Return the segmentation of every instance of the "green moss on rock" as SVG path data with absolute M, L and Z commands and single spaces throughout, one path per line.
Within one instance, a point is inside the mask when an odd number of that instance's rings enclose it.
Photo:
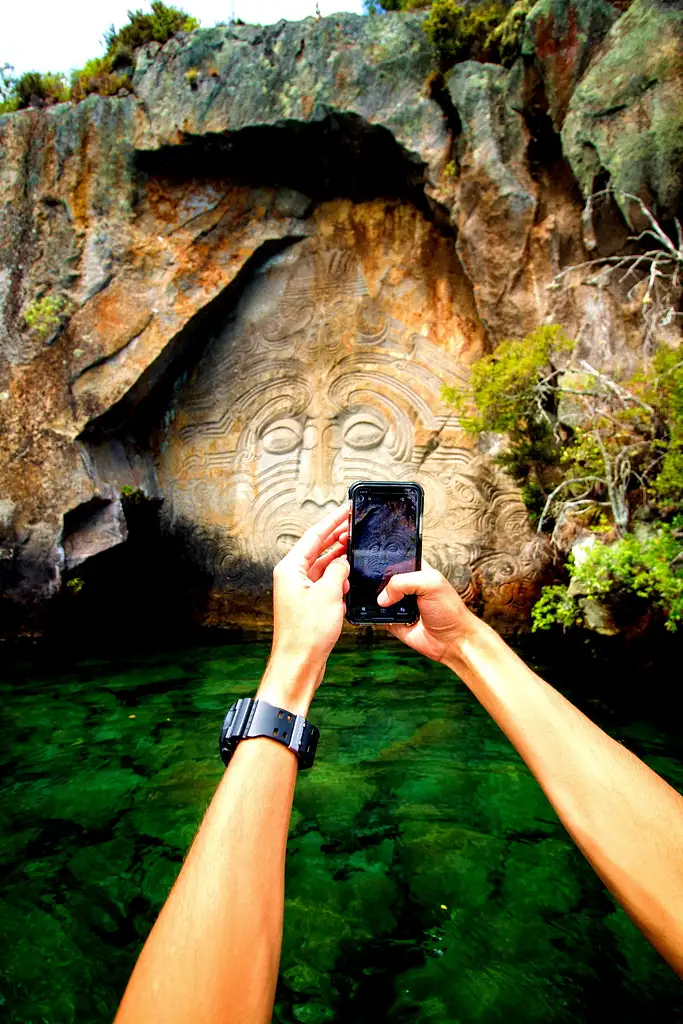
M 563 149 L 585 196 L 589 195 L 606 173 L 615 189 L 638 195 L 662 218 L 667 219 L 675 214 L 683 198 L 683 13 L 673 5 L 664 7 L 646 0 L 637 0 L 610 30 L 599 58 L 591 66 L 572 97 L 562 132 Z M 628 203 L 622 199 L 625 214 L 629 215 Z

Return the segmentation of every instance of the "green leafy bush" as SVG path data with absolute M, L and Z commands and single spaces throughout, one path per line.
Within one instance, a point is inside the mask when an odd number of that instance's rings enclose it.
M 475 435 L 488 432 L 507 435 L 506 448 L 495 459 L 522 487 L 522 496 L 533 519 L 537 520 L 541 513 L 549 490 L 563 477 L 559 468 L 562 450 L 555 432 L 553 419 L 557 403 L 551 384 L 558 376 L 554 360 L 560 355 L 570 353 L 574 345 L 560 326 L 541 326 L 524 339 L 503 341 L 491 355 L 484 356 L 472 366 L 469 383 L 466 387 L 444 387 L 442 392 L 445 400 L 456 409 L 463 429 Z
M 115 95 L 122 89 L 132 92 L 132 83 L 129 76 L 114 70 L 112 59 L 107 56 L 89 60 L 84 67 L 72 73 L 71 86 L 71 97 L 74 102 L 79 102 L 87 96 L 94 93 L 105 96 Z
M 444 398 L 457 410 L 462 428 L 475 435 L 485 431 L 505 435 L 507 445 L 495 460 L 521 485 L 523 498 L 540 528 L 549 528 L 567 512 L 598 533 L 613 528 L 617 536 L 627 534 L 632 516 L 639 507 L 650 508 L 669 520 L 683 504 L 683 360 L 676 351 L 662 345 L 648 368 L 621 383 L 573 356 L 573 344 L 559 327 L 541 327 L 523 340 L 507 341 L 473 365 L 467 387 L 444 387 Z
M 509 68 L 519 55 L 525 18 L 536 0 L 518 0 L 508 11 L 500 0 L 475 1 L 468 3 L 455 0 L 374 0 L 364 0 L 366 11 L 372 15 L 380 11 L 400 11 L 429 10 L 429 15 L 423 26 L 436 50 L 440 69 L 446 71 L 459 61 L 472 60 L 500 63 Z
M 462 427 L 473 434 L 492 432 L 505 436 L 505 447 L 495 460 L 517 480 L 532 522 L 541 530 L 561 522 L 582 529 L 587 528 L 604 539 L 585 552 L 579 564 L 570 556 L 567 565 L 571 585 L 546 587 L 533 611 L 534 629 L 583 625 L 599 629 L 600 604 L 612 623 L 627 625 L 642 615 L 645 602 L 664 616 L 668 630 L 675 630 L 683 618 L 683 408 L 683 359 L 678 351 L 661 346 L 649 367 L 620 383 L 574 355 L 572 343 L 558 327 L 542 327 L 521 341 L 507 341 L 472 366 L 468 386 L 443 389 L 444 398 L 457 410 Z M 658 517 L 657 528 L 641 525 Z
M 0 69 L 0 115 L 15 112 L 18 108 L 18 100 L 14 88 L 16 80 L 13 74 L 13 67 L 8 64 L 4 64 Z
M 107 49 L 106 54 L 116 67 L 122 55 L 131 55 L 140 47 L 150 42 L 155 41 L 164 44 L 178 32 L 191 32 L 199 27 L 199 21 L 179 8 L 165 5 L 161 0 L 153 0 L 151 15 L 140 10 L 128 12 L 129 22 L 117 32 L 112 26 L 105 38 Z
M 548 629 L 557 624 L 567 628 L 581 623 L 580 597 L 571 596 L 570 590 L 584 598 L 597 598 L 612 603 L 624 598 L 640 598 L 663 613 L 667 630 L 676 631 L 683 618 L 683 516 L 678 516 L 669 524 L 660 524 L 650 536 L 644 538 L 631 533 L 609 545 L 597 543 L 586 552 L 578 564 L 573 556 L 569 557 L 570 588 L 562 586 L 545 587 L 539 600 L 532 610 L 533 630 Z
M 451 0 L 434 0 L 423 27 L 436 51 L 440 68 L 444 71 L 461 61 L 486 59 L 486 44 L 493 30 L 504 21 L 506 13 L 504 7 L 494 0 L 489 4 L 470 6 Z
M 471 432 L 493 431 L 498 433 L 525 431 L 528 424 L 538 416 L 537 388 L 540 382 L 553 374 L 553 354 L 570 352 L 575 345 L 559 325 L 540 327 L 523 339 L 507 340 L 500 343 L 492 354 L 483 357 L 472 365 L 468 387 L 443 387 L 443 397 L 458 410 L 463 428 Z
M 645 386 L 645 397 L 656 409 L 659 420 L 666 425 L 665 436 L 657 442 L 661 453 L 661 468 L 653 483 L 653 494 L 661 505 L 681 506 L 683 502 L 683 355 L 681 351 L 661 347 L 655 355 L 653 373 L 649 382 L 647 376 L 642 376 Z
M 507 13 L 502 21 L 493 27 L 484 44 L 484 50 L 487 55 L 486 59 L 492 62 L 499 63 L 510 68 L 520 54 L 522 38 L 526 16 L 534 5 L 535 0 L 518 0 Z
M 434 0 L 424 26 L 426 32 L 436 50 L 440 68 L 444 72 L 457 63 L 466 60 L 476 60 L 502 64 L 509 67 L 519 55 L 523 30 L 526 16 L 533 5 L 533 0 L 518 0 L 509 11 L 497 0 L 482 4 L 470 5 L 451 0 Z
M 24 323 L 42 340 L 46 340 L 62 322 L 68 305 L 66 299 L 61 296 L 48 295 L 40 299 L 36 299 L 27 306 L 24 312 Z
M 60 74 L 29 71 L 15 79 L 10 75 L 7 64 L 3 70 L 0 85 L 0 114 L 7 113 L 33 106 L 44 107 L 69 100 L 69 90 L 64 76 Z
M 136 50 L 147 43 L 154 41 L 164 44 L 179 31 L 190 32 L 199 27 L 199 22 L 181 9 L 166 5 L 160 0 L 152 0 L 152 13 L 145 13 L 139 10 L 128 12 L 129 22 L 118 31 L 112 26 L 105 37 L 106 55 L 89 60 L 84 67 L 73 72 L 71 83 L 71 97 L 75 103 L 94 93 L 106 96 L 117 95 L 122 89 L 131 92 L 133 87 L 129 72 L 134 64 Z
M 552 585 L 543 588 L 541 595 L 532 609 L 532 627 L 533 631 L 549 629 L 557 625 L 562 626 L 565 630 L 576 625 L 580 618 L 579 606 L 575 598 L 569 596 L 568 587 L 563 585 Z

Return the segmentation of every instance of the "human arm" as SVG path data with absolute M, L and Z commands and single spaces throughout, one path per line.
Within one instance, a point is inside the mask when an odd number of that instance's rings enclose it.
M 391 625 L 391 632 L 413 648 L 448 666 L 461 678 L 501 728 L 531 769 L 570 835 L 624 909 L 679 975 L 683 976 L 683 797 L 622 745 L 607 735 L 551 686 L 528 668 L 495 631 L 471 613 L 441 574 L 427 566 L 419 572 L 393 577 L 379 603 L 390 604 L 409 593 L 417 594 L 420 620 L 412 625 Z
M 176 882 L 142 950 L 117 1015 L 116 1024 L 260 1024 L 271 1019 L 279 962 L 283 920 L 285 851 L 297 769 L 297 758 L 288 748 L 265 737 L 241 742 L 224 774 Z M 256 697 L 304 716 L 323 676 L 327 657 L 339 635 L 343 620 L 348 563 L 345 557 L 348 507 L 344 506 L 306 533 L 274 571 L 274 636 L 271 656 Z

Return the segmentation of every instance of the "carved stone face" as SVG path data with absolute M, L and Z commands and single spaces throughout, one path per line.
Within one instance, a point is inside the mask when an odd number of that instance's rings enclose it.
M 195 534 L 218 590 L 253 595 L 254 608 L 263 594 L 264 569 L 269 571 L 307 527 L 346 496 L 349 484 L 358 480 L 418 480 L 425 489 L 425 557 L 448 575 L 465 597 L 489 603 L 517 601 L 537 569 L 538 551 L 531 541 L 524 508 L 516 492 L 485 456 L 475 456 L 440 394 L 441 386 L 462 374 L 463 363 L 394 315 L 397 287 L 379 288 L 372 297 L 355 250 L 331 248 L 312 238 L 269 261 L 240 300 L 233 319 L 210 345 L 191 379 L 180 389 L 176 408 L 170 414 L 159 470 L 170 530 L 181 525 Z

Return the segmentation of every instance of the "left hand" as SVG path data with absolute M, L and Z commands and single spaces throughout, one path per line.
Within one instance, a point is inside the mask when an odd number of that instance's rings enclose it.
M 301 714 L 306 713 L 314 692 L 322 678 L 328 656 L 340 634 L 345 612 L 344 596 L 348 590 L 349 563 L 346 557 L 349 504 L 345 503 L 307 531 L 274 569 L 274 627 L 271 657 L 257 697 Z

